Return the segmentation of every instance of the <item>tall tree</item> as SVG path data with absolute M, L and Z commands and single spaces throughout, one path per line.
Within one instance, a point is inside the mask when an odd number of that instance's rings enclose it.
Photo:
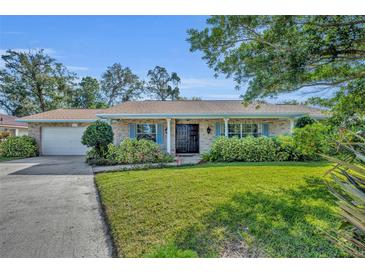
M 52 58 L 45 54 L 43 50 L 30 50 L 27 52 L 21 52 L 12 50 L 8 50 L 5 54 L 1 56 L 5 64 L 5 68 L 0 71 L 0 106 L 12 115 L 21 116 L 28 115 L 53 109 L 60 107 L 66 107 L 69 105 L 74 83 L 75 75 L 69 72 L 62 64 L 57 62 Z
M 153 69 L 148 71 L 147 75 L 148 79 L 146 89 L 151 97 L 164 101 L 168 99 L 173 100 L 178 100 L 180 96 L 180 92 L 178 86 L 180 82 L 180 79 L 176 72 L 172 72 L 170 75 L 164 67 L 157 66 Z
M 98 80 L 89 76 L 82 78 L 77 89 L 75 90 L 72 102 L 72 107 L 79 108 L 100 108 L 107 107 L 106 103 L 102 101 L 100 91 L 100 86 Z
M 212 16 L 207 21 L 208 26 L 202 31 L 192 29 L 188 31 L 188 40 L 191 44 L 191 51 L 203 51 L 203 58 L 207 63 L 217 74 L 221 73 L 229 77 L 233 77 L 239 87 L 246 81 L 249 85 L 243 99 L 248 101 L 259 98 L 263 98 L 297 90 L 306 87 L 311 87 L 315 92 L 319 87 L 332 88 L 346 87 L 355 81 L 365 78 L 365 16 Z
M 111 106 L 121 102 L 129 101 L 139 99 L 143 91 L 143 83 L 138 76 L 132 73 L 131 69 L 127 67 L 123 68 L 120 63 L 116 63 L 111 66 L 107 68 L 106 72 L 102 75 L 101 86 L 102 91 L 108 106 Z

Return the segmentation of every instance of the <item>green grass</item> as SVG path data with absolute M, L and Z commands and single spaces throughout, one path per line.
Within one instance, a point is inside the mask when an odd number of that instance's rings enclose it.
M 242 256 L 293 257 L 339 257 L 347 255 L 332 245 L 322 232 L 338 226 L 337 208 L 332 197 L 322 184 L 310 182 L 308 178 L 322 175 L 330 166 L 326 163 L 232 163 L 230 164 L 208 164 L 191 167 L 171 168 L 96 174 L 96 181 L 108 219 L 119 256 L 128 257 L 216 257 L 224 253 L 230 255 L 235 248 L 244 245 Z

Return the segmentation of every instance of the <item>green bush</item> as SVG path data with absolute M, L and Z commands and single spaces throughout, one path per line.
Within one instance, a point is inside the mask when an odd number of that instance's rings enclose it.
M 4 157 L 33 157 L 38 155 L 38 148 L 35 139 L 31 137 L 27 136 L 11 136 L 0 142 L 0 155 Z
M 281 135 L 273 138 L 276 143 L 276 161 L 298 161 L 303 160 L 303 156 L 299 149 L 297 148 L 293 137 L 288 135 Z
M 106 157 L 109 161 L 113 161 L 119 164 L 126 164 L 149 163 L 156 163 L 169 162 L 173 160 L 173 157 L 169 155 L 162 151 L 159 145 L 152 141 L 143 139 L 140 140 L 127 138 L 122 141 L 120 145 L 116 146 L 112 144 L 108 144 L 108 149 Z
M 103 158 L 106 154 L 108 145 L 113 142 L 113 133 L 112 128 L 110 125 L 105 122 L 98 120 L 87 127 L 87 128 L 83 134 L 82 139 L 82 144 L 86 145 L 86 146 L 94 148 L 94 153 L 99 157 Z
M 306 126 L 306 125 L 310 125 L 315 123 L 317 121 L 309 116 L 304 116 L 299 118 L 298 118 L 295 124 L 295 127 L 298 128 L 302 128 Z
M 256 137 L 234 138 L 218 137 L 213 144 L 209 152 L 203 155 L 203 159 L 209 161 L 223 161 L 227 162 L 238 161 L 252 162 L 273 161 L 277 161 L 277 143 L 273 138 L 263 137 L 254 138 Z
M 203 155 L 203 159 L 207 161 L 216 161 L 231 162 L 235 161 L 252 162 L 277 161 L 298 161 L 303 159 L 303 155 L 301 153 L 296 147 L 292 136 L 280 136 L 276 137 L 262 137 L 254 138 L 256 137 L 235 138 L 218 137 L 213 144 L 209 152 Z
M 332 134 L 328 126 L 324 125 L 320 122 L 316 122 L 316 123 L 309 125 L 302 128 L 298 128 L 294 129 L 294 134 L 293 132 L 294 139 L 294 143 L 297 148 L 306 160 L 318 160 L 322 158 L 318 154 L 333 154 L 332 149 Z
M 96 152 L 95 148 L 92 148 L 88 150 L 86 156 L 86 162 L 90 164 L 91 165 L 113 165 L 118 164 L 114 161 L 109 159 L 107 159 L 101 156 Z

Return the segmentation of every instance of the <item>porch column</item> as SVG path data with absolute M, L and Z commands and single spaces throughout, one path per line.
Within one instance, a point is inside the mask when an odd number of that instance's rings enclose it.
M 171 120 L 169 117 L 167 120 L 166 118 L 167 124 L 167 153 L 171 154 Z
M 17 127 L 15 130 L 15 136 L 19 136 L 19 129 Z
M 294 119 L 289 119 L 290 125 L 290 134 L 294 133 L 293 132 L 294 126 L 294 121 L 295 123 Z
M 228 137 L 228 123 L 229 119 L 227 118 L 225 118 L 224 120 L 225 128 L 224 126 L 225 132 L 225 137 Z

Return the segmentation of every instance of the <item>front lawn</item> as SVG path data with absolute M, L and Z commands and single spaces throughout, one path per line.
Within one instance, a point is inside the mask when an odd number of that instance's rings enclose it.
M 187 256 L 214 257 L 218 256 L 312 257 L 340 257 L 346 255 L 331 244 L 322 232 L 338 226 L 339 220 L 336 214 L 337 208 L 331 196 L 323 186 L 305 179 L 314 176 L 321 176 L 330 166 L 325 163 L 252 163 L 208 164 L 191 167 L 172 168 L 97 174 L 96 181 L 108 219 L 119 256 L 128 257 L 159 256 Z

